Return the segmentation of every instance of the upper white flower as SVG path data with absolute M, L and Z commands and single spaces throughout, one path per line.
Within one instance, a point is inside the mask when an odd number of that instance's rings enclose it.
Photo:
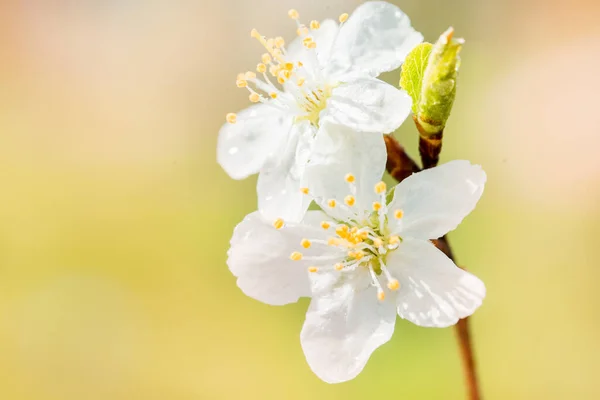
M 281 305 L 297 301 L 301 297 L 312 297 L 301 334 L 302 346 L 311 369 L 323 380 L 334 383 L 352 379 L 361 371 L 373 351 L 391 338 L 397 315 L 423 327 L 446 327 L 471 314 L 480 306 L 485 295 L 485 286 L 477 277 L 460 269 L 430 242 L 452 230 L 472 211 L 483 192 L 486 176 L 482 169 L 465 161 L 455 161 L 412 175 L 392 189 L 394 197 L 388 202 L 388 191 L 378 175 L 362 163 L 352 164 L 339 159 L 328 164 L 329 181 L 313 194 L 324 211 L 308 211 L 300 223 L 266 220 L 258 213 L 251 213 L 236 227 L 228 255 L 229 268 L 237 278 L 238 286 L 249 296 L 272 305 Z
M 411 49 L 424 38 L 412 28 L 408 17 L 396 6 L 383 2 L 368 2 L 358 7 L 349 19 L 347 14 L 340 15 L 340 25 L 331 20 L 313 21 L 307 26 L 301 24 L 296 10 L 289 11 L 289 16 L 296 21 L 298 37 L 287 46 L 281 37 L 267 39 L 253 29 L 252 34 L 267 50 L 255 71 L 238 75 L 237 85 L 249 89 L 251 102 L 259 103 L 236 114 L 227 114 L 227 123 L 220 129 L 217 154 L 218 161 L 232 178 L 241 179 L 255 173 L 260 173 L 257 186 L 259 211 L 268 218 L 283 218 L 290 221 L 300 221 L 311 201 L 301 193 L 311 189 L 315 182 L 304 175 L 307 164 L 314 164 L 313 155 L 316 139 L 326 127 L 334 124 L 347 126 L 358 132 L 378 133 L 377 138 L 382 140 L 379 134 L 393 132 L 410 114 L 411 98 L 404 92 L 375 78 L 379 74 L 399 67 Z M 371 162 L 385 164 L 385 157 Z

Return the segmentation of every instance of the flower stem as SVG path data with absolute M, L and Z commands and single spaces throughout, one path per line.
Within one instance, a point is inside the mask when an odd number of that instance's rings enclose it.
M 472 343 L 468 323 L 468 318 L 464 318 L 459 320 L 455 326 L 457 334 L 466 382 L 469 400 L 481 400 L 480 389 L 479 389 Z M 398 141 L 392 135 L 384 135 L 388 155 L 386 167 L 391 176 L 400 182 L 415 172 L 419 172 L 420 169 L 416 162 L 410 158 Z M 448 256 L 451 260 L 455 261 L 451 247 L 446 236 L 432 241 L 434 245 Z M 425 169 L 433 167 L 437 164 L 441 143 L 440 139 L 436 157 L 424 158 L 421 150 L 421 156 Z M 418 121 L 414 120 L 418 127 Z

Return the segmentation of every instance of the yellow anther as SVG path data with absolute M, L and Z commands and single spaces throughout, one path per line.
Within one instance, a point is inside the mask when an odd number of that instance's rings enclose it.
M 299 18 L 299 13 L 295 9 L 291 9 L 288 11 L 288 15 L 290 18 L 295 20 Z
M 292 71 L 294 67 L 294 64 L 289 62 L 287 63 L 285 63 L 283 67 L 285 67 L 283 68 L 289 71 Z
M 358 228 L 355 226 L 356 227 L 352 227 L 350 230 L 350 233 L 354 235 L 358 232 Z
M 277 37 L 274 39 L 274 43 L 276 47 L 281 48 L 285 46 L 285 40 L 281 37 Z
M 383 243 L 382 239 L 378 238 L 375 238 L 373 241 L 374 246 L 377 248 L 381 247 L 383 244 Z
M 396 219 L 401 219 L 403 216 L 403 211 L 399 209 L 398 209 L 394 211 L 394 215 Z
M 345 179 L 346 182 L 351 183 L 355 182 L 355 176 L 353 174 L 349 173 L 347 174 L 346 174 L 344 179 Z
M 387 185 L 382 181 L 381 181 L 375 185 L 375 191 L 377 194 L 381 194 L 386 191 L 387 187 Z
M 327 205 L 332 208 L 336 206 L 336 200 L 334 199 L 330 199 L 329 201 L 328 199 Z
M 390 290 L 394 290 L 394 291 L 399 289 L 400 285 L 399 281 L 397 279 L 393 279 L 388 282 L 387 286 Z
M 251 93 L 249 96 L 249 100 L 254 103 L 256 103 L 260 101 L 260 95 L 256 93 Z
M 311 246 L 311 244 L 310 240 L 306 239 L 302 239 L 301 244 L 301 246 L 307 249 Z
M 342 23 L 346 22 L 349 16 L 347 13 L 344 13 L 340 15 L 339 18 L 340 23 Z
M 308 268 L 308 270 L 310 273 L 314 273 L 318 272 L 318 267 L 314 266 L 312 266 Z
M 331 237 L 329 238 L 328 239 L 328 245 L 331 246 L 335 246 L 339 244 L 340 242 L 339 238 Z
M 261 36 L 257 30 L 256 29 L 252 29 L 250 34 L 252 38 L 261 38 Z
M 339 271 L 343 270 L 344 266 L 342 263 L 336 263 L 334 266 L 334 268 L 338 271 Z
M 348 233 L 347 226 L 343 225 L 340 226 L 336 227 L 335 232 L 336 230 L 336 234 L 342 238 L 348 237 L 347 236 L 347 231 Z M 344 229 L 345 228 L 347 229 Z
M 374 211 L 378 211 L 382 208 L 382 204 L 381 203 L 376 201 L 375 203 L 374 201 L 372 206 Z
M 299 78 L 297 82 L 298 87 L 299 86 L 302 86 L 305 82 L 305 78 Z
M 309 188 L 307 187 L 302 187 L 300 190 L 302 193 L 307 195 L 308 193 L 309 195 Z
M 306 26 L 302 25 L 297 28 L 296 32 L 298 36 L 303 36 L 308 34 L 308 28 Z
M 247 81 L 243 79 L 237 79 L 236 81 L 236 85 L 238 88 L 242 88 L 247 87 Z
M 300 61 L 298 61 L 297 64 L 298 67 L 302 67 L 303 65 L 304 64 Z
M 354 196 L 350 195 L 347 195 L 344 200 L 347 205 L 349 206 L 353 206 L 355 204 L 355 200 Z
M 302 253 L 298 252 L 294 252 L 290 255 L 290 259 L 294 261 L 298 261 L 302 259 Z
M 269 93 L 269 95 L 272 99 L 276 99 L 278 95 L 277 94 L 276 92 L 273 92 Z
M 278 83 L 283 85 L 286 81 L 285 77 L 281 76 L 280 75 L 277 79 Z
M 281 229 L 284 225 L 284 220 L 280 218 L 278 218 L 273 222 L 273 226 L 277 229 Z
M 309 47 L 310 44 L 313 43 L 313 38 L 309 36 L 309 37 L 304 38 L 303 40 L 303 44 L 305 47 Z
M 310 49 L 315 49 L 317 45 L 316 42 L 312 41 L 314 42 L 310 42 L 306 47 Z
M 391 244 L 391 245 L 400 243 L 400 238 L 398 236 L 394 235 L 390 237 L 388 242 Z
M 319 21 L 315 20 L 314 20 L 310 22 L 310 28 L 314 30 L 316 30 L 320 28 L 320 24 Z
M 228 113 L 226 116 L 226 121 L 231 124 L 235 124 L 237 120 L 237 115 L 234 113 Z
M 266 44 L 268 49 L 272 49 L 274 53 L 275 50 L 273 49 L 274 45 L 274 39 L 272 38 L 270 38 L 266 40 Z
M 263 63 L 259 63 L 256 68 L 257 72 L 261 73 L 265 73 L 267 70 L 267 68 L 265 64 Z
M 272 59 L 270 55 L 268 53 L 264 53 L 261 57 L 261 59 L 262 63 L 267 64 L 269 64 L 270 63 Z
M 358 237 L 362 240 L 364 240 L 368 238 L 368 231 L 364 230 L 366 231 L 363 231 L 359 232 Z
M 270 65 L 269 71 L 272 76 L 277 76 L 279 70 L 277 66 L 273 65 L 271 67 Z
M 251 80 L 256 78 L 256 74 L 254 72 L 250 71 L 249 71 L 245 73 L 245 79 L 247 80 Z
M 350 251 L 348 252 L 348 256 L 353 258 L 357 260 L 359 260 L 363 258 L 364 256 L 364 252 L 359 250 L 357 251 Z
M 385 299 L 385 293 L 381 290 L 379 290 L 377 294 L 377 297 L 379 301 L 384 301 Z
M 291 78 L 292 72 L 288 70 L 283 70 L 285 71 L 282 71 L 283 76 L 287 79 L 286 80 Z
M 324 229 L 329 229 L 330 225 L 330 223 L 326 221 L 322 221 L 324 222 L 321 222 L 321 227 Z

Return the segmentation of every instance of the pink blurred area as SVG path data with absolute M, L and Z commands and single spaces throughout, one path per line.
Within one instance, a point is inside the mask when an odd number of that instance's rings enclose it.
M 319 381 L 306 366 L 298 341 L 306 303 L 284 308 L 266 307 L 240 293 L 225 263 L 229 238 L 235 224 L 256 207 L 253 179 L 232 182 L 216 163 L 216 136 L 226 114 L 247 106 L 247 94 L 234 87 L 236 73 L 255 67 L 262 50 L 247 34 L 254 26 L 266 34 L 291 38 L 296 28 L 286 15 L 293 6 L 307 19 L 323 19 L 352 11 L 361 1 L 195 1 L 89 1 L 7 2 L 0 5 L 0 174 L 3 183 L 0 246 L 0 398 L 15 400 L 94 399 L 350 399 L 377 396 L 412 398 L 463 398 L 462 376 L 452 330 L 421 330 L 400 322 L 392 343 L 376 352 L 363 374 L 351 383 L 331 387 Z M 485 399 L 530 399 L 599 398 L 600 388 L 594 376 L 600 357 L 600 296 L 593 285 L 600 277 L 595 239 L 600 235 L 600 158 L 596 155 L 600 142 L 600 128 L 595 124 L 600 83 L 600 4 L 596 1 L 395 1 L 430 42 L 451 24 L 465 38 L 457 102 L 445 135 L 442 161 L 465 158 L 484 165 L 489 181 L 481 205 L 451 237 L 460 261 L 486 282 L 489 297 L 472 320 Z M 396 135 L 416 155 L 416 131 L 408 120 Z M 395 85 L 399 79 L 396 73 L 384 77 Z

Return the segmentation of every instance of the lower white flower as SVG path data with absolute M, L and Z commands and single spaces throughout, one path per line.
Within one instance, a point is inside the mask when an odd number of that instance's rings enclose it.
M 455 228 L 474 207 L 482 194 L 486 178 L 484 170 L 465 161 L 455 161 L 413 175 L 394 187 L 392 200 L 388 203 L 388 192 L 385 183 L 373 181 L 374 177 L 364 171 L 369 168 L 362 163 L 344 175 L 337 167 L 345 164 L 338 161 L 328 167 L 328 179 L 334 179 L 314 196 L 324 211 L 309 211 L 300 223 L 287 223 L 283 220 L 267 221 L 257 212 L 250 214 L 237 227 L 232 238 L 228 261 L 229 268 L 238 278 L 238 286 L 249 296 L 272 305 L 281 305 L 297 301 L 301 297 L 312 297 L 301 336 L 302 346 L 311 369 L 323 380 L 331 383 L 342 382 L 353 378 L 362 370 L 373 351 L 391 338 L 397 315 L 423 327 L 447 327 L 470 315 L 480 306 L 485 295 L 485 286 L 477 277 L 460 269 L 430 242 Z

